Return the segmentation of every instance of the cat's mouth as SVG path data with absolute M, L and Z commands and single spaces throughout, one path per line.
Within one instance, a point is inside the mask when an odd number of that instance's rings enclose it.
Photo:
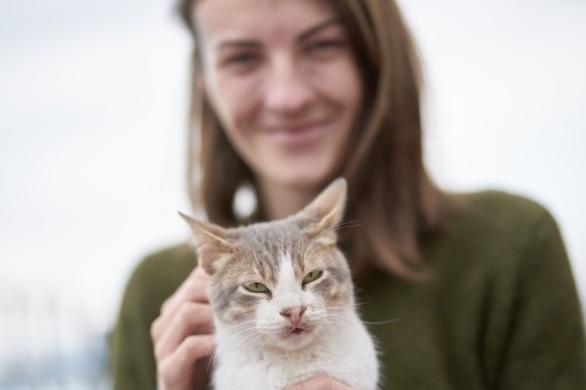
M 304 324 L 299 324 L 286 328 L 283 333 L 283 338 L 293 337 L 297 337 L 309 334 L 311 332 L 312 328 Z
M 306 329 L 295 327 L 297 328 L 294 328 L 291 332 L 291 334 L 299 334 L 307 330 L 304 330 Z

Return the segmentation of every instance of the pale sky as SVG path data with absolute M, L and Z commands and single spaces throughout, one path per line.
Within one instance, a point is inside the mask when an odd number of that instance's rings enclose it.
M 104 329 L 111 326 L 128 274 L 144 254 L 186 238 L 186 230 L 176 210 L 189 211 L 183 185 L 189 37 L 171 16 L 171 0 L 108 0 L 89 2 L 73 0 L 0 1 L 0 305 L 18 292 L 21 296 L 54 295 L 84 309 L 88 318 Z M 531 197 L 550 209 L 561 226 L 584 300 L 586 296 L 586 152 L 586 50 L 586 5 L 583 1 L 537 0 L 445 0 L 401 0 L 402 5 L 422 51 L 428 83 L 426 148 L 429 167 L 440 184 L 451 190 L 469 191 L 488 188 L 502 189 Z

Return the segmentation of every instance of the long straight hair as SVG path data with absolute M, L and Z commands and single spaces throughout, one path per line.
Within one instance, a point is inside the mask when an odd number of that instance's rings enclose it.
M 348 36 L 359 68 L 366 95 L 345 153 L 346 158 L 332 177 L 342 176 L 347 179 L 349 186 L 346 221 L 358 221 L 362 226 L 340 232 L 343 242 L 351 248 L 353 268 L 358 276 L 375 267 L 408 280 L 419 280 L 429 275 L 429 267 L 422 258 L 418 244 L 422 234 L 440 230 L 448 216 L 445 211 L 448 198 L 431 180 L 423 164 L 422 125 L 420 104 L 422 79 L 419 60 L 412 37 L 395 2 L 391 0 L 332 0 L 331 4 L 340 18 Z M 194 22 L 195 0 L 179 0 L 178 11 L 193 37 L 192 78 L 190 125 L 188 136 L 188 188 L 193 207 L 204 210 L 210 221 L 226 227 L 241 224 L 233 208 L 236 191 L 244 184 L 255 186 L 254 175 L 230 144 L 204 92 L 201 61 Z M 260 201 L 256 215 L 259 220 L 266 219 Z

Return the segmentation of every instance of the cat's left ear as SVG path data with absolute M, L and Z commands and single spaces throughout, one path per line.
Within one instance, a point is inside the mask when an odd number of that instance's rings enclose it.
M 323 245 L 335 245 L 337 242 L 336 226 L 342 222 L 347 194 L 347 183 L 345 179 L 339 178 L 334 181 L 324 190 L 307 206 L 297 214 L 298 221 L 305 221 L 300 224 L 306 236 L 310 239 L 315 240 Z
M 210 276 L 221 268 L 223 264 L 229 260 L 234 250 L 234 246 L 227 238 L 228 235 L 225 229 L 213 224 L 198 221 L 180 212 L 178 213 L 188 224 L 193 234 L 194 241 L 194 245 L 197 251 L 198 257 L 198 262 Z

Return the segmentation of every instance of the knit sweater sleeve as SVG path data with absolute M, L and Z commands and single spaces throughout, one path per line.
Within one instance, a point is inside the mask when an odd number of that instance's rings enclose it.
M 165 299 L 170 296 L 185 279 L 196 263 L 195 258 L 187 246 L 183 245 L 164 250 L 151 255 L 142 260 L 132 274 L 126 286 L 122 301 L 116 326 L 112 334 L 110 365 L 113 390 L 145 390 L 156 389 L 156 365 L 150 331 L 151 324 L 159 314 L 161 306 Z
M 128 389 L 126 390 L 156 389 L 155 375 L 156 367 L 154 359 L 152 343 L 150 338 L 149 329 L 152 319 L 145 307 L 149 306 L 145 300 L 146 280 L 139 267 L 134 273 L 126 287 L 122 302 L 117 325 L 114 331 L 112 341 L 111 366 L 113 382 L 113 388 L 117 390 Z
M 549 213 L 545 213 L 534 226 L 531 232 L 519 266 L 517 286 L 513 303 L 514 312 L 509 327 L 509 342 L 501 360 L 499 380 L 494 388 L 501 390 L 573 390 L 586 389 L 586 360 L 583 322 L 576 288 L 563 242 L 556 223 Z

